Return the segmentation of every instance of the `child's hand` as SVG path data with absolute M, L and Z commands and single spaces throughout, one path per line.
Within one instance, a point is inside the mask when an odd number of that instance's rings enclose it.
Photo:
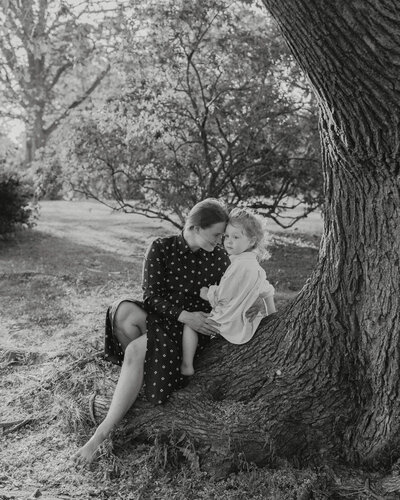
M 207 296 L 208 292 L 208 287 L 202 287 L 200 290 L 200 297 L 205 300 L 208 300 Z

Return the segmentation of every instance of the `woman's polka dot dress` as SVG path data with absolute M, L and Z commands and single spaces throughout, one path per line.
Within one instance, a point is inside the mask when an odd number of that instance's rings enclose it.
M 183 379 L 180 373 L 183 323 L 176 321 L 182 311 L 202 311 L 207 312 L 211 310 L 208 302 L 201 299 L 199 294 L 201 287 L 217 284 L 230 263 L 229 257 L 223 248 L 217 246 L 212 253 L 201 249 L 195 252 L 190 249 L 182 235 L 156 239 L 148 249 L 143 266 L 143 302 L 130 298 L 120 299 L 107 311 L 105 353 L 106 359 L 121 365 L 123 358 L 123 352 L 112 332 L 113 318 L 116 308 L 124 300 L 130 300 L 144 308 L 148 314 L 147 319 L 147 336 L 148 336 L 144 378 L 145 382 L 145 391 L 147 399 L 155 404 L 160 404 L 166 401 L 174 390 L 182 387 Z M 199 335 L 199 347 L 201 348 L 209 342 L 209 336 Z

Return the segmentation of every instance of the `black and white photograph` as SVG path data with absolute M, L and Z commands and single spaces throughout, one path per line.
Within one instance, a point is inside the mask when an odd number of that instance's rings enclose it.
M 400 1 L 391 0 L 0 0 L 0 500 L 400 500 Z

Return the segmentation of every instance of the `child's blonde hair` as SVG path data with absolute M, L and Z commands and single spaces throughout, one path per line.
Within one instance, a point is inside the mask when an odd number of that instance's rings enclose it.
M 244 234 L 250 239 L 254 239 L 254 244 L 251 250 L 256 252 L 259 260 L 269 259 L 270 255 L 267 249 L 267 243 L 268 245 L 265 220 L 264 218 L 251 210 L 247 208 L 234 208 L 229 215 L 228 223 L 236 227 L 239 226 L 243 229 Z

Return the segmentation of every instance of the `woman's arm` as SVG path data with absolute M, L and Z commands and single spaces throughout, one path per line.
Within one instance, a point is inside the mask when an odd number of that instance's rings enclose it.
M 266 306 L 266 314 L 269 315 L 276 312 L 276 309 L 273 296 L 269 296 L 265 298 L 263 298 Z
M 194 331 L 207 335 L 212 336 L 218 334 L 219 332 L 218 328 L 219 324 L 210 318 L 209 319 L 210 313 L 207 313 L 199 311 L 194 312 L 190 312 L 183 310 L 179 316 L 178 319 L 180 322 L 191 327 Z
M 271 285 L 269 281 L 265 278 L 264 284 L 260 294 L 260 296 L 263 300 L 265 304 L 266 308 L 266 314 L 268 315 L 273 313 L 276 312 L 276 309 L 274 301 L 275 288 Z
M 147 309 L 163 317 L 174 319 L 189 326 L 197 332 L 207 335 L 213 335 L 218 333 L 217 323 L 209 318 L 209 314 L 201 311 L 189 312 L 165 299 L 166 292 L 165 283 L 166 256 L 162 246 L 162 240 L 158 239 L 153 242 L 146 254 L 143 267 L 143 278 L 142 282 L 144 302 Z
M 143 297 L 146 309 L 159 315 L 165 317 L 177 320 L 183 310 L 183 308 L 172 303 L 165 298 L 167 292 L 165 286 L 165 282 L 166 256 L 162 244 L 162 239 L 157 239 L 149 247 L 146 254 L 143 266 L 143 275 L 142 279 Z
M 274 296 L 275 290 L 273 286 L 269 283 L 263 271 L 265 279 L 264 284 L 259 296 L 251 307 L 247 310 L 246 315 L 249 321 L 253 321 L 258 314 L 268 315 L 276 312 L 276 309 L 274 301 Z

